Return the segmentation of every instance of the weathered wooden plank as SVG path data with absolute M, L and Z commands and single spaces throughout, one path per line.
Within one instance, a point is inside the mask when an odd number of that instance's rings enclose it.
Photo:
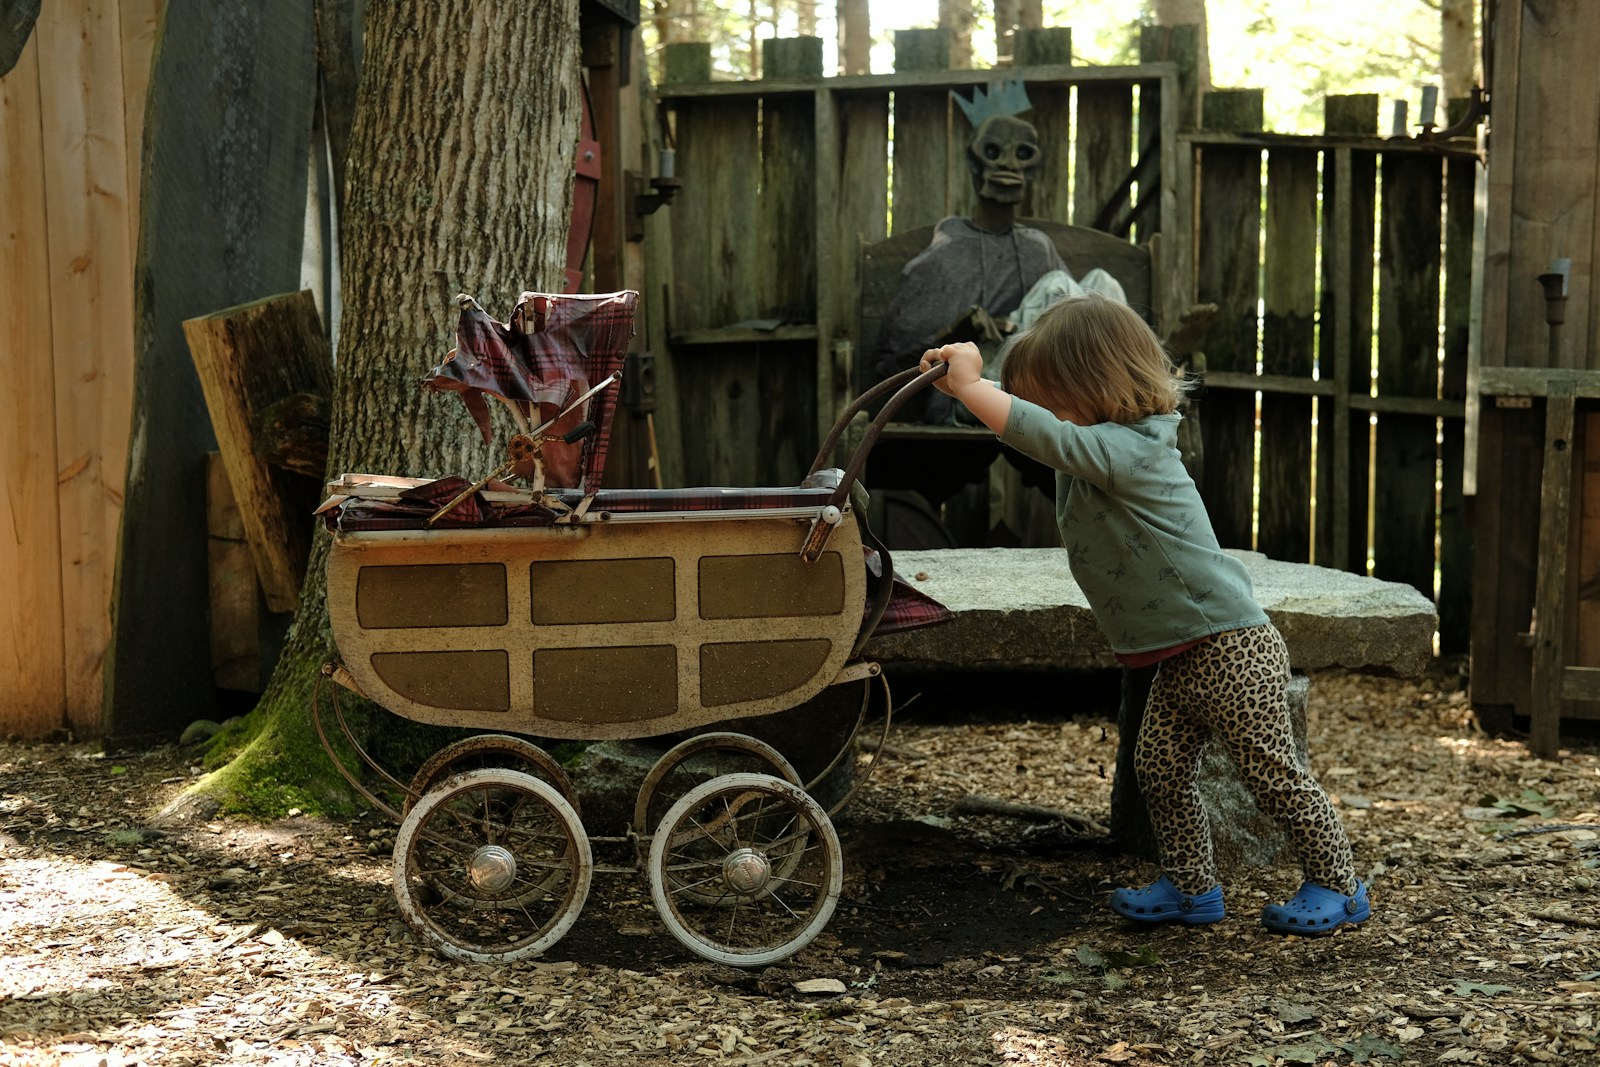
M 0 423 L 0 495 L 0 557 L 0 607 L 0 691 L 6 694 L 0 729 L 33 740 L 68 726 L 61 597 L 62 566 L 56 489 L 57 461 L 54 421 L 54 381 L 47 358 L 52 351 L 50 289 L 37 281 L 49 275 L 43 132 L 40 117 L 38 46 L 35 38 L 21 51 L 16 65 L 0 82 L 0 237 L 0 410 L 8 414 Z
M 686 350 L 679 355 L 680 411 L 685 428 L 684 477 L 689 485 L 754 486 L 796 484 L 813 457 L 816 414 L 814 372 L 810 360 L 795 357 L 811 348 L 803 342 Z
M 261 625 L 260 592 L 251 549 L 246 539 L 244 519 L 220 454 L 211 454 L 206 465 L 207 542 L 207 569 L 211 627 L 210 659 L 215 685 L 221 689 L 255 692 L 261 691 Z
M 897 72 L 947 71 L 951 65 L 951 44 L 949 31 L 941 28 L 898 29 L 894 33 L 894 65 Z
M 959 70 L 933 69 L 910 71 L 898 68 L 894 73 L 826 78 L 828 89 L 841 93 L 893 91 L 910 88 L 961 88 L 987 84 L 996 77 L 994 69 Z M 1165 63 L 1142 63 L 1137 65 L 1106 67 L 1070 66 L 1032 66 L 1021 72 L 1030 87 L 1035 84 L 1138 84 L 1168 75 L 1173 69 Z M 655 88 L 655 95 L 664 100 L 754 97 L 790 93 L 811 94 L 818 88 L 814 79 L 773 79 L 756 81 L 726 81 L 695 83 L 665 83 Z
M 1351 397 L 1370 394 L 1370 351 L 1375 211 L 1376 158 L 1368 151 L 1340 147 L 1333 152 L 1333 165 L 1323 167 L 1324 240 L 1331 252 L 1323 257 L 1322 307 L 1320 336 L 1321 374 L 1332 377 L 1336 386 L 1331 412 L 1322 412 L 1319 421 L 1326 427 L 1319 436 L 1318 482 L 1331 488 L 1325 503 L 1331 508 L 1327 526 L 1320 525 L 1316 559 L 1344 569 L 1365 573 L 1367 552 L 1367 466 L 1370 442 L 1368 418 L 1352 414 Z M 1330 97 L 1329 123 L 1340 118 Z M 1371 119 L 1376 123 L 1376 101 L 1373 97 Z
M 823 168 L 818 155 L 819 139 L 832 132 L 822 128 L 832 117 L 820 95 L 786 95 L 762 99 L 762 174 L 763 278 L 768 307 L 766 317 L 817 325 L 828 313 L 819 303 L 819 263 L 824 252 L 818 191 Z M 822 75 L 822 40 L 815 37 L 764 40 L 762 76 L 819 80 Z M 809 389 L 816 423 L 825 420 L 832 407 L 833 365 L 828 346 L 820 340 L 812 349 L 812 360 L 796 360 L 810 369 Z M 814 424 L 801 427 L 791 423 L 786 428 L 798 430 L 798 441 L 811 452 L 823 431 Z M 797 469 L 788 477 L 797 481 L 805 472 Z
M 1378 389 L 1380 394 L 1430 398 L 1438 395 L 1440 205 L 1442 194 L 1441 162 L 1423 157 L 1384 157 L 1381 161 L 1382 229 L 1379 260 Z M 1434 418 L 1382 414 L 1379 419 L 1376 438 L 1373 532 L 1374 576 L 1406 582 L 1432 597 L 1435 562 L 1434 488 L 1437 475 L 1437 428 Z
M 1092 226 L 1122 184 L 1134 162 L 1133 125 L 1133 94 L 1130 88 L 1083 86 L 1077 90 L 1077 126 L 1074 146 L 1075 166 L 1071 221 L 1078 225 Z
M 297 602 L 310 546 L 305 479 L 269 464 L 263 456 L 262 422 L 272 405 L 298 394 L 330 397 L 332 385 L 332 361 L 311 291 L 303 290 L 185 320 L 183 327 L 231 486 L 242 507 L 245 532 L 270 611 L 291 612 Z
M 710 42 L 674 42 L 663 45 L 662 53 L 663 82 L 670 85 L 710 83 L 712 68 Z
M 1198 25 L 1163 26 L 1140 25 L 1139 45 L 1141 64 L 1170 63 L 1176 67 L 1176 131 L 1193 130 L 1200 124 L 1200 94 L 1198 88 L 1199 48 Z
M 758 209 L 756 176 L 761 172 L 757 100 L 711 100 L 679 105 L 676 124 L 677 166 L 684 184 L 672 208 L 674 283 L 671 332 L 718 328 L 761 315 L 759 287 L 751 283 L 758 277 Z
M 1203 150 L 1199 166 L 1201 208 L 1198 221 L 1197 284 L 1199 301 L 1217 304 L 1218 312 L 1202 345 L 1206 369 L 1253 373 L 1258 357 L 1258 302 L 1261 242 L 1261 160 L 1259 151 L 1216 148 Z M 1224 548 L 1252 548 L 1255 400 L 1253 392 L 1216 389 L 1207 391 L 1202 413 L 1204 468 L 1201 487 L 1215 530 Z
M 1474 531 L 1480 547 L 1473 560 L 1474 607 L 1471 628 L 1473 668 L 1472 697 L 1473 704 L 1514 707 L 1526 712 L 1530 693 L 1531 649 L 1517 637 L 1530 629 L 1536 583 L 1537 546 L 1544 439 L 1542 414 L 1538 409 L 1500 408 L 1489 402 L 1483 408 L 1479 460 L 1480 485 L 1497 487 L 1496 493 L 1480 493 L 1475 506 Z
M 816 323 L 817 258 L 815 236 L 817 217 L 816 190 L 816 159 L 817 147 L 814 98 L 782 97 L 763 101 L 761 117 L 761 191 L 758 220 L 761 236 L 757 251 L 760 260 L 755 272 L 760 295 L 759 312 L 763 318 L 778 318 L 797 323 Z
M 1033 124 L 1038 134 L 1042 157 L 1018 214 L 1038 218 L 1045 218 L 1065 223 L 1072 220 L 1071 199 L 1071 147 L 1075 137 L 1070 88 L 1038 85 L 1028 89 L 1032 111 L 1021 116 Z M 1081 112 L 1077 119 L 1079 130 L 1083 121 Z M 970 136 L 970 130 L 962 123 L 963 130 Z
M 160 24 L 164 0 L 120 0 L 118 7 L 121 35 L 122 100 L 124 113 L 128 207 L 129 248 L 136 251 L 139 232 L 140 185 L 142 178 L 141 152 L 146 108 L 154 48 Z
M 967 134 L 964 129 L 954 138 L 951 131 L 966 125 L 952 103 L 948 90 L 899 90 L 893 95 L 893 177 L 891 219 L 893 234 L 933 223 L 953 213 L 962 187 L 951 188 L 951 159 L 963 150 Z
M 1043 65 L 1066 65 L 1071 63 L 1072 45 L 1072 32 L 1070 27 L 1024 27 L 1018 29 L 1015 34 L 1013 63 L 1016 68 Z
M 1262 342 L 1263 373 L 1311 378 L 1315 356 L 1315 337 L 1318 170 L 1316 150 L 1274 150 L 1268 158 L 1265 230 Z M 1274 558 L 1303 563 L 1311 560 L 1312 405 L 1310 399 L 1268 394 L 1262 397 L 1260 410 L 1261 456 L 1257 549 Z
M 1532 662 L 1529 747 L 1537 757 L 1554 758 L 1559 744 L 1559 722 L 1562 708 L 1561 675 L 1566 663 L 1568 616 L 1570 514 L 1573 470 L 1575 403 L 1569 383 L 1554 383 L 1545 405 L 1545 445 L 1541 483 L 1534 635 Z
M 1508 290 L 1505 342 L 1509 365 L 1600 367 L 1600 354 L 1587 341 L 1598 334 L 1592 310 L 1600 282 L 1595 269 L 1597 159 L 1600 155 L 1600 43 L 1600 21 L 1590 12 L 1523 4 L 1525 18 L 1532 19 L 1521 39 L 1521 69 L 1538 74 L 1519 79 L 1496 105 L 1496 167 L 1502 145 L 1514 145 L 1516 177 L 1506 200 L 1491 201 L 1491 214 L 1506 209 L 1512 216 L 1505 282 Z M 1566 307 L 1563 350 L 1552 358 L 1546 344 L 1549 334 L 1544 322 L 1544 300 L 1535 279 L 1557 258 L 1571 259 L 1572 281 Z M 1515 139 L 1502 138 L 1499 122 L 1502 110 L 1516 112 Z M 1495 51 L 1497 67 L 1502 46 L 1497 39 Z
M 838 183 L 833 270 L 825 273 L 825 282 L 833 287 L 835 312 L 833 335 L 849 344 L 851 365 L 835 370 L 841 391 L 853 394 L 865 388 L 870 355 L 864 347 L 874 339 L 863 335 L 859 316 L 862 249 L 888 236 L 888 145 L 889 95 L 885 93 L 868 96 L 833 97 L 837 101 Z M 826 221 L 830 217 L 819 208 L 819 217 Z
M 767 38 L 762 41 L 762 57 L 761 78 L 766 79 L 820 79 L 823 74 L 823 43 L 822 38 L 811 36 L 788 38 Z
M 101 723 L 104 653 L 111 633 L 108 613 L 116 563 L 115 550 L 128 453 L 129 400 L 133 378 L 133 249 L 130 238 L 126 128 L 121 79 L 94 76 L 121 66 L 122 37 L 114 0 L 87 0 L 79 4 L 46 4 L 36 25 L 44 138 L 50 266 L 48 277 L 56 385 L 55 424 L 62 561 L 61 589 L 68 720 L 79 736 L 94 736 Z
M 215 690 L 209 668 L 203 470 L 204 456 L 216 448 L 201 390 L 183 337 L 182 320 L 299 286 L 309 134 L 316 86 L 310 6 L 289 0 L 223 8 L 193 0 L 169 0 L 156 55 L 147 120 L 141 237 L 135 282 L 137 372 L 133 392 L 134 420 L 114 600 L 115 629 L 107 685 L 106 738 L 112 744 L 174 735 L 191 721 L 214 713 Z
M 1452 400 L 1465 398 L 1472 308 L 1473 239 L 1479 163 L 1467 160 L 1446 161 L 1446 214 L 1444 236 L 1444 287 L 1441 396 Z M 1438 598 L 1441 654 L 1457 655 L 1469 652 L 1472 591 L 1473 528 L 1468 519 L 1463 488 L 1465 473 L 1465 419 L 1445 419 L 1441 447 L 1442 488 L 1440 510 L 1440 586 Z M 1464 112 L 1464 101 L 1451 104 L 1451 121 Z
M 1576 519 L 1573 524 L 1572 569 L 1574 573 L 1572 614 L 1574 640 L 1567 663 L 1600 668 L 1600 413 L 1581 409 L 1576 415 L 1580 427 L 1577 436 L 1581 443 L 1581 456 L 1577 461 L 1577 494 Z

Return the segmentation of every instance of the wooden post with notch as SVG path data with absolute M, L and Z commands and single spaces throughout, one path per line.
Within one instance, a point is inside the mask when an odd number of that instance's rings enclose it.
M 310 545 L 311 523 L 305 490 L 306 479 L 268 461 L 264 454 L 274 449 L 263 437 L 267 413 L 284 411 L 284 401 L 301 394 L 313 399 L 303 406 L 315 411 L 320 396 L 324 412 L 331 394 L 331 356 L 310 291 L 271 297 L 184 321 L 183 326 L 228 476 L 239 504 L 245 532 L 269 610 L 286 613 L 296 606 Z

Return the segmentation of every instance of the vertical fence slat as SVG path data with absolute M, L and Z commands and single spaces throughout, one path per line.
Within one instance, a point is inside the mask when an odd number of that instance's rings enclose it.
M 838 374 L 841 391 L 852 395 L 865 388 L 864 369 L 871 361 L 864 347 L 872 339 L 862 338 L 859 321 L 861 253 L 864 245 L 877 242 L 888 236 L 888 152 L 889 97 L 887 93 L 837 98 L 837 125 L 839 172 L 836 204 L 819 206 L 820 225 L 836 224 L 832 279 L 837 305 L 833 336 L 849 342 L 852 363 Z
M 114 4 L 101 0 L 79 5 L 51 4 L 43 8 L 37 25 L 49 227 L 52 334 L 57 379 L 56 444 L 58 450 L 62 596 L 68 720 L 80 736 L 95 736 L 102 722 L 104 652 L 110 637 L 108 615 L 116 558 L 115 548 L 126 474 L 133 371 L 133 247 L 130 241 L 126 128 L 119 78 L 94 77 L 93 72 L 121 69 L 122 35 Z
M 766 96 L 762 101 L 761 158 L 762 193 L 759 202 L 759 240 L 755 250 L 760 262 L 761 317 L 782 317 L 791 322 L 812 323 L 816 322 L 816 251 L 814 234 L 816 133 L 813 96 L 807 95 Z
M 953 206 L 949 178 L 949 162 L 952 151 L 958 151 L 965 142 L 965 135 L 958 138 L 960 145 L 951 145 L 952 124 L 958 122 L 965 126 L 964 118 L 950 115 L 953 107 L 947 90 L 902 89 L 895 92 L 893 102 L 894 139 L 893 146 L 892 233 L 899 233 L 936 222 L 950 214 Z
M 1446 163 L 1446 215 L 1444 237 L 1445 289 L 1443 314 L 1443 359 L 1441 397 L 1454 400 L 1465 399 L 1468 361 L 1476 200 L 1479 164 L 1473 159 L 1452 159 Z M 1465 452 L 1465 419 L 1447 418 L 1444 422 L 1441 452 L 1440 561 L 1441 581 L 1438 604 L 1441 654 L 1462 655 L 1469 651 L 1472 584 L 1473 529 L 1468 525 L 1463 487 Z M 1452 103 L 1451 121 L 1464 111 L 1465 100 Z
M 1203 345 L 1207 370 L 1254 373 L 1257 353 L 1261 196 L 1261 152 L 1255 147 L 1204 147 L 1198 167 L 1202 208 L 1198 221 L 1197 284 L 1199 300 L 1216 304 L 1219 310 Z M 1201 414 L 1205 458 L 1202 491 L 1219 540 L 1224 547 L 1251 547 L 1254 455 L 1254 391 L 1209 388 Z M 1256 91 L 1253 123 L 1249 118 L 1250 104 L 1238 91 L 1207 95 L 1207 128 L 1230 131 L 1260 126 L 1260 93 Z M 1247 113 L 1239 122 L 1239 110 Z
M 1340 146 L 1326 153 L 1323 170 L 1323 269 L 1319 333 L 1319 363 L 1322 377 L 1334 380 L 1332 403 L 1320 406 L 1318 434 L 1318 484 L 1329 489 L 1318 515 L 1315 558 L 1326 565 L 1364 573 L 1366 553 L 1364 461 L 1367 437 L 1365 418 L 1352 411 L 1349 393 L 1356 387 L 1364 394 L 1370 389 L 1364 369 L 1359 377 L 1354 366 L 1356 349 L 1365 344 L 1370 325 L 1374 163 L 1371 154 Z M 1375 94 L 1333 95 L 1324 100 L 1325 133 L 1376 136 L 1379 100 Z
M 709 100 L 680 105 L 677 120 L 677 162 L 684 184 L 673 207 L 674 281 L 672 331 L 679 332 L 717 328 L 760 314 L 758 287 L 749 284 L 756 271 L 757 188 L 750 176 L 758 172 L 759 157 L 757 101 L 749 99 Z
M 1317 191 L 1317 152 L 1313 149 L 1273 148 L 1268 161 L 1262 339 L 1263 373 L 1310 379 L 1313 368 L 1315 343 Z M 1262 437 L 1257 548 L 1272 558 L 1304 563 L 1310 554 L 1312 406 L 1310 397 L 1277 394 L 1263 396 L 1260 415 Z
M 1026 117 L 1037 129 L 1043 159 L 1027 193 L 1022 214 L 1066 223 L 1070 218 L 1072 148 L 1075 135 L 1070 105 L 1070 89 L 1036 86 L 1028 88 L 1034 110 Z
M 754 98 L 731 100 L 706 100 L 680 105 L 677 120 L 677 153 L 683 187 L 673 208 L 674 293 L 671 330 L 675 333 L 719 328 L 760 315 L 759 261 L 756 244 L 758 213 L 756 185 L 749 177 L 760 171 L 758 104 Z M 684 478 L 690 484 L 706 484 L 725 479 L 732 484 L 758 484 L 759 455 L 751 443 L 762 440 L 763 424 L 756 362 L 750 352 L 709 346 L 675 352 L 674 375 L 685 432 L 682 439 Z
M 1083 85 L 1077 91 L 1077 123 L 1074 147 L 1075 163 L 1072 197 L 1072 223 L 1082 226 L 1093 226 L 1098 216 L 1126 177 L 1133 162 L 1135 149 L 1132 140 L 1133 104 L 1131 87 L 1117 86 L 1100 87 Z
M 39 48 L 36 38 L 24 48 L 16 65 L 0 83 L 0 208 L 6 221 L 0 229 L 0 408 L 7 413 L 0 430 L 0 530 L 7 531 L 0 541 L 0 607 L 0 692 L 6 693 L 5 729 L 30 738 L 42 737 L 66 725 L 66 671 L 62 647 L 61 560 L 56 487 L 55 397 L 53 376 L 33 365 L 40 355 L 52 353 L 50 289 L 36 282 L 49 274 L 46 198 L 39 88 Z
M 1379 262 L 1378 385 L 1380 396 L 1438 398 L 1439 301 L 1442 171 L 1439 158 L 1391 152 L 1382 159 L 1382 237 Z M 1435 558 L 1435 484 L 1437 476 L 1436 418 L 1430 416 L 1384 413 L 1379 416 L 1376 438 L 1373 546 L 1376 576 L 1411 584 L 1432 599 Z
M 1333 153 L 1334 166 L 1324 168 L 1324 230 L 1333 254 L 1324 257 L 1323 297 L 1319 346 L 1323 374 L 1333 373 L 1335 395 L 1328 430 L 1319 436 L 1319 453 L 1332 468 L 1326 471 L 1319 462 L 1319 480 L 1331 485 L 1331 510 L 1326 527 L 1319 524 L 1318 558 L 1327 560 L 1329 565 L 1362 573 L 1366 570 L 1369 430 L 1366 413 L 1350 407 L 1350 394 L 1369 392 L 1373 277 L 1376 159 L 1370 151 L 1338 147 Z

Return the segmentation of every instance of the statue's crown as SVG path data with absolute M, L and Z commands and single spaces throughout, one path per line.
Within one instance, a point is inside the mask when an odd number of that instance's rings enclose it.
M 975 86 L 970 101 L 951 91 L 974 130 L 978 128 L 984 121 L 999 116 L 1017 115 L 1032 109 L 1023 81 L 1019 76 L 990 85 L 988 92 L 981 86 Z

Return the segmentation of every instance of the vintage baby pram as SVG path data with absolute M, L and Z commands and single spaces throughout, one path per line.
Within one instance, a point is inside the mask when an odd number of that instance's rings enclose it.
M 334 758 L 354 787 L 400 823 L 393 851 L 393 888 L 404 919 L 448 956 L 482 961 L 511 960 L 543 953 L 569 930 L 584 904 L 593 873 L 644 868 L 661 921 L 683 944 L 708 959 L 743 966 L 766 965 L 802 949 L 827 924 L 843 882 L 841 850 L 831 819 L 849 796 L 825 811 L 801 777 L 774 747 L 747 735 L 703 728 L 798 707 L 834 684 L 862 684 L 860 729 L 876 685 L 889 721 L 888 687 L 861 651 L 873 633 L 942 621 L 948 612 L 895 577 L 889 555 L 865 527 L 856 480 L 878 431 L 902 400 L 938 375 L 909 372 L 864 394 L 840 419 L 805 479 L 793 488 L 599 489 L 637 294 L 525 295 L 504 325 L 462 297 L 457 349 L 427 383 L 462 395 L 487 440 L 491 433 L 486 396 L 507 400 L 520 421 L 543 423 L 511 438 L 507 464 L 480 483 L 346 474 L 330 483 L 321 513 L 333 535 L 327 570 L 328 608 L 339 657 L 323 674 L 403 718 L 478 731 L 434 754 L 403 784 L 366 756 L 339 715 L 347 745 L 404 796 L 397 810 Z M 625 835 L 591 838 L 578 815 L 578 794 L 562 766 L 534 741 L 659 737 L 699 730 L 666 752 L 645 776 Z M 823 467 L 852 415 L 890 395 L 845 470 Z M 713 749 L 735 752 L 761 767 L 693 781 L 686 765 Z M 632 867 L 596 865 L 591 846 L 608 841 L 635 849 Z M 519 489 L 494 479 L 514 473 L 529 484 Z M 854 758 L 854 732 L 834 759 Z M 316 728 L 329 746 L 318 700 Z

